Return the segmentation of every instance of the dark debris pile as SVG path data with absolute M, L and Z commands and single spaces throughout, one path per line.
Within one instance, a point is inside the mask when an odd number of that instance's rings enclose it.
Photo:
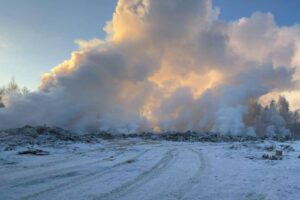
M 209 132 L 201 133 L 190 131 L 184 133 L 168 132 L 159 134 L 155 133 L 126 134 L 114 134 L 106 132 L 97 132 L 84 134 L 80 134 L 57 127 L 39 126 L 34 127 L 28 125 L 21 128 L 9 129 L 4 131 L 0 131 L 0 149 L 10 150 L 17 146 L 32 145 L 50 145 L 64 143 L 82 142 L 87 143 L 97 143 L 101 140 L 121 139 L 132 138 L 138 138 L 150 140 L 161 140 L 181 142 L 235 142 L 254 141 L 263 140 L 267 138 L 262 138 L 246 136 L 237 136 L 225 135 Z M 274 140 L 281 141 L 285 141 L 293 139 L 291 138 L 282 136 L 282 137 L 271 138 Z
M 100 137 L 94 134 L 83 134 L 85 135 L 75 133 L 61 128 L 55 127 L 40 126 L 34 127 L 28 125 L 21 128 L 9 129 L 4 131 L 0 131 L 0 149 L 9 150 L 13 150 L 16 146 L 33 145 L 50 145 L 50 146 L 68 143 L 80 142 L 91 143 L 95 143 L 100 141 Z

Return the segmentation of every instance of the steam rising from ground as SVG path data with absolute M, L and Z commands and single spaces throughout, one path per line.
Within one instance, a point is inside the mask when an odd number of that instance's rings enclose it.
M 73 53 L 70 59 L 57 66 L 43 76 L 39 91 L 31 93 L 23 97 L 11 95 L 6 99 L 6 108 L 0 110 L 0 128 L 10 128 L 27 124 L 34 125 L 44 124 L 85 131 L 104 130 L 119 133 L 150 131 L 216 131 L 221 133 L 238 135 L 243 134 L 253 135 L 257 130 L 244 120 L 249 110 L 249 102 L 284 93 L 293 101 L 299 97 L 297 81 L 300 77 L 297 69 L 300 65 L 300 30 L 298 26 L 286 27 L 278 27 L 271 13 L 254 13 L 251 17 L 228 23 L 218 20 L 219 10 L 212 7 L 212 2 L 208 0 L 119 0 L 112 19 L 105 27 L 107 34 L 106 40 L 95 39 L 88 41 L 77 41 L 81 49 Z

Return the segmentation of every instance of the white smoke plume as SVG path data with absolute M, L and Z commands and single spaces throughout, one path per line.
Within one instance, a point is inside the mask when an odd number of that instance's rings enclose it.
M 22 126 L 28 124 L 57 126 L 82 131 L 106 130 L 116 133 L 133 133 L 147 131 L 157 132 L 170 131 L 217 131 L 225 134 L 242 135 L 254 135 L 256 130 L 244 122 L 244 116 L 248 113 L 248 101 L 262 99 L 270 94 L 289 92 L 289 99 L 300 99 L 297 94 L 300 62 L 300 29 L 297 25 L 290 27 L 278 27 L 271 13 L 255 13 L 249 18 L 244 18 L 228 23 L 218 19 L 219 9 L 212 7 L 212 0 L 119 0 L 111 21 L 106 26 L 107 37 L 105 40 L 95 39 L 88 41 L 77 41 L 81 49 L 73 53 L 70 59 L 55 67 L 48 73 L 44 74 L 39 90 L 22 97 L 9 96 L 5 108 L 0 109 L 0 129 Z M 272 133 L 272 126 L 267 130 Z

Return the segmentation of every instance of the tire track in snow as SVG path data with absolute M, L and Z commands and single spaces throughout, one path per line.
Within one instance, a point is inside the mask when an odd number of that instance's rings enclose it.
M 150 150 L 148 148 L 137 155 L 118 163 L 108 167 L 106 167 L 106 169 L 101 168 L 101 171 L 96 171 L 91 173 L 80 175 L 82 176 L 73 179 L 65 183 L 59 184 L 47 189 L 30 195 L 20 198 L 20 199 L 24 200 L 37 198 L 41 195 L 46 194 L 50 192 L 57 192 L 61 191 L 78 186 L 79 185 L 83 184 L 98 178 L 108 173 L 112 169 L 114 169 L 123 165 L 127 164 L 133 160 L 135 160 L 142 156 Z
M 168 150 L 165 154 L 164 157 L 148 170 L 142 173 L 132 180 L 126 182 L 119 187 L 116 188 L 109 192 L 94 198 L 96 200 L 111 200 L 116 199 L 133 191 L 150 180 L 157 176 L 163 171 L 167 169 L 171 164 L 174 159 L 177 155 L 178 154 L 177 150 L 174 154 L 175 149 L 170 149 L 172 150 Z
M 36 182 L 38 183 L 38 182 L 42 183 L 44 179 L 45 180 L 50 180 L 52 176 L 53 177 L 58 176 L 58 177 L 68 173 L 71 171 L 75 171 L 79 169 L 82 169 L 89 168 L 94 165 L 96 165 L 101 162 L 109 160 L 111 156 L 116 157 L 121 155 L 125 152 L 121 152 L 116 153 L 113 155 L 106 157 L 98 159 L 91 160 L 87 160 L 84 162 L 79 163 L 81 164 L 75 163 L 71 163 L 66 162 L 57 164 L 58 165 L 47 166 L 42 172 L 38 171 L 39 168 L 36 169 L 34 175 L 31 175 L 21 176 L 14 179 L 13 182 L 17 182 L 17 184 L 13 184 L 12 187 L 16 187 L 29 184 Z M 77 157 L 73 156 L 72 161 L 75 161 L 83 157 L 77 155 Z M 62 167 L 57 169 L 52 169 L 52 167 L 58 168 L 61 164 Z M 64 166 L 66 163 L 70 165 L 71 166 Z M 5 176 L 9 176 L 9 174 L 5 174 Z M 88 153 L 83 154 L 87 156 Z M 95 151 L 91 151 L 89 152 L 93 152 Z M 69 161 L 68 159 L 65 160 Z M 44 168 L 40 167 L 42 169 Z
M 109 158 L 111 156 L 115 157 L 120 155 L 124 153 L 123 149 L 125 149 L 131 145 L 136 144 L 133 142 L 129 143 L 128 141 L 127 143 L 113 144 L 112 146 L 108 147 L 99 147 L 95 149 L 90 150 L 86 152 L 75 152 L 74 151 L 75 155 L 71 155 L 65 158 L 42 163 L 37 165 L 27 166 L 26 165 L 24 170 L 24 166 L 18 166 L 10 171 L 6 171 L 5 176 L 10 176 L 10 174 L 12 174 L 16 175 L 16 170 L 18 171 L 22 171 L 21 175 L 22 174 L 26 174 L 25 171 L 32 172 L 37 178 L 37 173 L 39 169 L 41 169 L 46 170 L 38 174 L 42 176 L 42 178 L 45 173 L 49 174 L 53 173 L 52 174 L 56 172 L 57 171 L 50 168 L 54 167 L 55 168 L 61 165 L 64 166 L 58 169 L 60 170 L 65 169 L 66 171 L 69 170 L 83 166 L 97 163 Z M 92 153 L 98 152 L 104 149 L 105 149 L 105 151 L 118 150 L 119 152 L 104 158 L 96 159 L 92 160 L 92 162 L 89 158 L 88 160 L 79 164 L 73 163 L 71 162 L 77 160 L 81 158 L 89 155 Z M 18 182 L 18 180 L 22 180 L 33 177 L 31 176 L 33 175 L 26 175 L 28 176 L 24 176 L 18 177 L 13 181 Z M 71 166 L 65 166 L 67 163 Z M 61 161 L 63 161 L 63 164 L 61 164 Z M 48 166 L 45 169 L 44 166 Z M 77 164 L 75 165 L 71 165 L 72 164 Z M 1 173 L 1 168 L 0 171 Z
M 129 146 L 135 144 L 135 142 L 128 143 L 127 141 L 127 143 L 113 144 L 109 144 L 114 146 L 106 147 L 99 147 L 88 151 L 78 152 L 72 152 L 72 154 L 62 159 L 61 158 L 52 160 L 52 161 L 45 162 L 34 165 L 28 166 L 15 166 L 15 168 L 10 171 L 6 170 L 5 175 L 8 176 L 11 174 L 15 174 L 17 170 L 21 170 L 24 175 L 24 171 L 29 171 L 35 170 L 35 176 L 37 171 L 37 170 L 44 167 L 45 165 L 49 169 L 51 169 L 51 167 L 56 167 L 60 165 L 63 160 L 63 165 L 65 165 L 67 160 L 68 161 L 73 161 L 80 159 L 82 157 L 88 156 L 92 153 L 100 152 L 105 149 L 106 151 L 108 150 L 117 149 L 119 152 L 112 155 L 111 156 L 115 157 L 123 153 L 124 152 L 124 148 L 127 150 L 125 147 L 131 147 Z M 94 163 L 107 159 L 109 159 L 109 157 L 105 157 L 107 158 L 102 158 L 97 160 L 91 161 L 90 160 L 85 163 L 82 163 L 76 167 L 79 167 L 88 164 Z M 21 177 L 17 180 L 20 180 L 32 177 L 31 176 L 31 174 L 30 176 Z M 0 168 L 0 173 L 5 169 Z M 50 170 L 46 172 L 52 172 L 54 170 Z M 65 167 L 66 169 L 71 167 Z M 44 172 L 40 174 L 44 174 L 45 172 Z M 71 162 L 69 163 L 72 164 Z
M 198 193 L 202 191 L 205 187 L 206 186 L 201 184 L 205 183 L 204 184 L 206 183 L 202 181 L 205 180 L 206 180 L 207 176 L 210 177 L 211 175 L 211 166 L 209 161 L 207 157 L 203 155 L 202 151 L 200 149 L 194 150 L 196 149 L 190 149 L 193 151 L 198 154 L 200 160 L 203 165 L 202 165 L 200 170 L 199 171 L 200 173 L 197 179 L 198 180 L 193 180 L 195 181 L 193 185 L 191 185 L 187 192 L 178 199 L 183 200 L 195 200 L 202 199 L 202 197 L 198 197 Z M 200 191 L 199 189 L 200 187 Z
M 145 199 L 173 199 L 182 200 L 193 188 L 199 184 L 202 178 L 203 173 L 206 167 L 206 161 L 201 151 L 200 150 L 196 150 L 192 148 L 179 148 L 179 153 L 182 154 L 176 158 L 170 167 L 172 168 L 165 172 L 165 177 L 169 177 L 168 182 L 164 182 L 164 186 L 163 184 L 162 187 L 168 185 L 165 190 L 156 190 L 155 187 L 151 190 L 157 192 L 149 197 L 145 197 Z M 189 164 L 195 165 L 190 171 L 186 171 L 181 168 L 183 167 L 176 167 L 179 166 L 186 165 L 191 165 Z M 156 179 L 158 180 L 153 180 L 152 185 L 161 185 L 160 179 Z M 171 184 L 175 182 L 179 184 Z M 151 183 L 150 186 L 151 188 Z
M 148 199 L 157 199 L 166 197 L 168 199 L 176 199 L 180 200 L 184 198 L 187 193 L 191 190 L 197 185 L 198 185 L 202 177 L 203 172 L 206 167 L 206 162 L 200 150 L 196 150 L 189 148 L 187 149 L 176 149 L 175 155 L 171 159 L 167 156 L 168 161 L 169 162 L 165 163 L 161 161 L 151 168 L 148 177 L 148 171 L 144 172 L 147 175 L 141 174 L 136 178 L 123 184 L 123 185 L 119 187 L 114 189 L 110 192 L 103 195 L 97 197 L 95 200 L 113 200 L 125 197 L 125 199 L 131 199 L 126 197 L 131 194 L 134 195 L 133 191 L 137 191 L 142 188 L 147 186 L 147 184 L 153 180 L 157 182 L 154 185 L 161 184 L 159 180 L 159 175 L 163 173 L 169 174 L 171 170 L 167 170 L 172 167 L 176 170 L 176 165 L 181 163 L 176 162 L 185 162 L 179 158 L 178 154 L 182 152 L 182 156 L 186 156 L 190 158 L 190 162 L 194 162 L 193 159 L 196 158 L 198 163 L 195 168 L 195 170 L 190 178 L 182 177 L 178 184 L 173 188 L 169 188 L 169 191 L 165 190 L 160 192 L 152 188 L 152 191 L 159 192 L 150 197 L 142 197 Z M 153 168 L 156 169 L 161 163 L 167 165 L 158 171 L 160 172 L 156 172 Z M 175 176 L 185 176 L 185 173 L 181 173 L 180 172 Z M 176 183 L 176 179 L 170 179 L 170 183 L 175 181 Z M 168 176 L 172 177 L 172 173 Z M 166 158 L 161 159 L 166 161 Z M 156 174 L 153 177 L 152 174 Z M 140 199 L 140 197 L 135 199 Z M 194 155 L 191 157 L 189 156 Z M 152 187 L 153 183 L 152 181 Z
M 187 196 L 189 192 L 190 191 L 197 185 L 200 183 L 202 176 L 204 172 L 205 168 L 207 168 L 207 162 L 202 153 L 201 150 L 197 149 L 198 150 L 192 149 L 190 148 L 189 150 L 196 154 L 197 154 L 198 158 L 200 162 L 200 165 L 197 170 L 193 177 L 185 184 L 183 188 L 179 190 L 179 194 L 177 198 L 178 200 L 182 200 L 186 198 L 184 197 Z

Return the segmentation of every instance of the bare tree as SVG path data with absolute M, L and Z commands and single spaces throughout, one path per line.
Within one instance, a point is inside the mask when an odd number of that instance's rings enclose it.
M 0 89 L 0 108 L 3 108 L 4 106 L 4 102 L 3 104 L 2 99 L 5 93 L 5 88 L 3 87 L 1 88 Z
M 20 88 L 16 82 L 14 76 L 7 85 L 5 89 L 6 94 L 19 94 L 21 93 Z
M 278 113 L 282 116 L 287 124 L 291 123 L 291 118 L 293 113 L 289 110 L 289 103 L 284 96 L 280 96 L 277 103 L 277 109 Z
M 29 94 L 30 92 L 26 87 L 20 88 L 16 81 L 15 80 L 14 76 L 5 87 L 0 88 L 0 108 L 6 107 L 5 106 L 3 100 L 4 97 L 8 95 L 18 95 L 23 96 Z

